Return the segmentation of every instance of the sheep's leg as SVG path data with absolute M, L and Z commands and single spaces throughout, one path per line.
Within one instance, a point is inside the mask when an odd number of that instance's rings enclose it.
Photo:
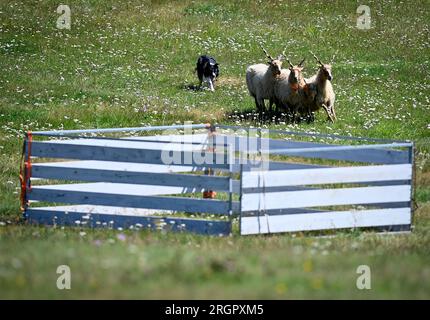
M 284 113 L 286 117 L 287 116 L 286 113 L 286 109 L 283 104 L 279 101 L 278 100 L 274 100 L 275 106 L 275 110 L 278 115 L 279 115 L 279 119 L 281 118 L 281 114 Z
M 307 121 L 308 123 L 312 122 L 312 112 L 309 106 L 307 108 Z
M 334 121 L 330 111 L 328 107 L 324 104 L 322 104 L 322 106 L 326 112 L 329 119 L 333 124 L 334 122 Z
M 273 105 L 273 99 L 271 98 L 269 98 L 269 108 L 268 113 L 269 111 L 269 116 L 271 116 L 273 111 L 272 109 Z
M 307 123 L 309 123 L 313 122 L 313 115 L 310 107 L 308 107 L 307 110 Z
M 297 123 L 300 123 L 302 120 L 302 114 L 301 114 L 299 109 L 297 106 L 295 114 L 297 115 Z
M 266 100 L 262 99 L 260 101 L 261 108 L 262 118 L 263 121 L 266 120 L 267 116 L 267 111 L 265 101 Z
M 292 108 L 290 108 L 292 116 L 292 123 L 295 123 L 296 121 L 296 110 L 293 106 Z
M 337 117 L 335 112 L 334 103 L 333 105 L 332 101 L 328 101 L 328 104 L 327 105 L 330 112 L 332 116 L 333 120 L 337 120 Z
M 335 120 L 337 120 L 337 118 L 335 110 L 334 105 L 331 106 L 332 114 Z
M 287 116 L 286 113 L 286 109 L 284 105 L 279 101 L 277 100 L 273 100 L 275 101 L 276 113 L 279 114 L 279 118 L 280 120 L 280 115 L 283 113 L 285 113 L 285 116 Z
M 255 103 L 257 110 L 258 113 L 260 114 L 261 113 L 260 108 L 260 106 L 257 98 L 255 97 L 254 96 Z
M 259 120 L 261 123 L 263 116 L 264 100 L 261 101 L 261 99 L 257 99 L 257 97 L 255 97 L 255 101 L 257 109 L 259 116 Z
M 286 112 L 288 116 L 288 120 L 292 122 L 294 122 L 294 112 L 290 105 L 288 104 L 285 105 Z

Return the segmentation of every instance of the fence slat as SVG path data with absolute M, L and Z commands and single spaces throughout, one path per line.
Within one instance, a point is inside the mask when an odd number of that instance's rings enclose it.
M 165 224 L 164 228 L 170 231 L 183 231 L 209 235 L 229 235 L 231 232 L 231 222 L 227 221 L 209 220 L 168 217 L 134 216 L 80 212 L 69 212 L 58 210 L 54 207 L 38 208 L 27 209 L 26 216 L 30 223 L 51 225 L 56 224 L 60 225 L 77 226 L 76 220 L 80 222 L 79 226 L 85 225 L 89 227 L 120 228 L 141 228 L 160 229 Z
M 103 189 L 98 192 L 63 190 L 59 188 L 49 188 L 38 186 L 32 188 L 28 195 L 28 200 L 44 201 L 48 202 L 74 204 L 87 204 L 111 206 L 137 208 L 142 208 L 179 211 L 194 213 L 228 214 L 229 210 L 229 202 L 226 201 L 177 197 L 146 196 L 127 194 L 111 193 L 103 192 Z
M 118 138 L 114 139 L 104 138 L 75 138 L 77 139 L 61 140 L 56 139 L 42 142 L 48 142 L 53 144 L 68 145 L 96 146 L 103 147 L 123 148 L 140 149 L 157 150 L 194 151 L 199 151 L 204 149 L 206 145 L 204 143 L 200 145 L 195 145 L 184 143 L 178 141 L 166 142 L 162 143 L 155 141 L 150 141 L 126 138 Z
M 75 168 L 81 168 L 98 169 L 102 168 L 108 170 L 117 170 L 145 172 L 183 172 L 204 171 L 209 166 L 201 165 L 190 166 L 180 165 L 150 164 L 144 163 L 123 162 L 113 161 L 81 160 L 83 161 L 76 160 L 71 161 L 67 161 L 43 163 L 37 163 L 38 166 L 53 165 L 58 167 Z M 269 166 L 270 170 L 291 170 L 313 168 L 324 168 L 327 166 L 321 166 L 304 164 L 270 161 Z M 240 158 L 234 158 L 235 163 L 233 166 L 233 172 L 240 172 Z M 249 163 L 243 165 L 244 170 L 250 170 L 253 166 Z M 217 168 L 219 170 L 228 171 L 227 169 Z
M 410 180 L 412 176 L 412 164 L 401 164 L 399 165 L 365 166 L 332 168 L 292 170 L 264 171 L 252 171 L 243 173 L 243 177 L 242 188 L 254 188 L 269 187 L 290 186 L 347 183 L 371 182 L 382 181 Z
M 41 167 L 44 166 L 53 166 L 63 168 L 71 168 L 94 169 L 117 170 L 125 171 L 146 172 L 162 173 L 179 172 L 185 172 L 204 171 L 205 167 L 203 166 L 186 166 L 174 165 L 154 164 L 123 162 L 108 161 L 86 160 L 78 161 L 80 160 L 75 160 L 71 161 L 51 162 L 37 163 L 37 166 Z
M 388 164 L 394 164 L 409 163 L 409 152 L 407 151 L 397 150 L 388 148 L 384 149 L 378 149 L 369 149 L 365 152 L 358 150 L 327 151 L 321 152 L 296 152 L 291 154 L 293 157 L 316 158 L 347 161 Z M 331 145 L 327 144 L 310 142 L 290 141 L 275 139 L 262 138 L 253 137 L 249 138 L 245 136 L 228 136 L 219 134 L 216 138 L 217 143 L 222 143 L 226 141 L 234 141 L 236 151 L 255 151 L 260 149 L 265 150 L 270 150 L 270 154 L 276 154 L 289 155 L 288 151 L 276 151 L 282 149 L 311 148 L 322 147 L 327 148 L 334 147 L 338 147 L 341 145 Z
M 305 231 L 346 228 L 386 226 L 395 225 L 409 225 L 411 222 L 411 212 L 410 208 L 398 208 L 394 209 L 367 210 L 357 211 L 346 211 L 326 212 L 307 214 L 278 215 L 266 216 L 262 215 L 258 217 L 241 217 L 241 234 L 245 235 L 267 233 L 292 232 Z
M 48 136 L 56 136 L 80 134 L 95 133 L 105 133 L 124 132 L 140 132 L 149 131 L 172 130 L 182 130 L 189 129 L 187 130 L 197 129 L 210 128 L 210 124 L 188 124 L 184 125 L 172 125 L 158 126 L 136 127 L 112 128 L 86 129 L 69 130 L 51 131 L 37 131 L 33 132 L 33 135 Z
M 220 191 L 229 191 L 229 177 L 206 176 L 185 174 L 165 173 L 139 172 L 116 170 L 88 169 L 82 168 L 67 168 L 47 165 L 41 166 L 35 164 L 32 168 L 32 176 L 37 178 L 81 181 L 100 182 L 122 183 L 131 184 L 143 184 L 165 186 L 190 187 L 198 189 L 208 189 Z
M 163 135 L 147 136 L 127 137 L 127 139 L 131 140 L 142 141 L 146 141 L 167 142 L 173 142 L 177 143 L 180 142 L 201 144 L 203 145 L 207 143 L 208 141 L 208 134 L 206 133 L 204 134 L 179 134 Z
M 169 186 L 147 185 L 128 184 L 104 182 L 95 182 L 93 183 L 82 183 L 60 184 L 52 185 L 34 186 L 37 188 L 56 190 L 71 191 L 94 192 L 109 193 L 114 194 L 125 195 L 127 194 L 139 196 L 158 195 L 189 194 L 187 193 L 199 193 L 205 190 L 192 187 L 179 187 Z
M 260 193 L 246 193 L 242 194 L 242 211 L 268 210 L 273 209 L 295 208 L 321 206 L 345 205 L 360 204 L 384 203 L 395 202 L 405 202 L 410 201 L 411 185 L 401 185 L 399 186 L 367 187 L 357 188 L 321 189 L 315 190 L 282 192 Z
M 228 158 L 226 154 L 221 155 L 209 152 L 201 151 L 176 151 L 178 161 L 172 160 L 172 163 L 166 163 L 162 157 L 163 151 L 150 149 L 129 148 L 85 145 L 67 143 L 41 142 L 32 142 L 32 156 L 40 157 L 72 159 L 87 160 L 93 160 L 114 161 L 139 163 L 189 166 L 197 166 L 202 165 L 213 168 L 219 168 L 228 169 L 230 165 L 226 162 Z M 202 160 L 207 156 L 209 160 L 213 156 L 214 160 L 209 163 L 200 163 L 199 155 Z M 174 155 L 170 158 L 167 154 L 167 160 L 173 159 Z

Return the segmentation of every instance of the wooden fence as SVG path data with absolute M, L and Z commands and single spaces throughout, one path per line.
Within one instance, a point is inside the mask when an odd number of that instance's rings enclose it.
M 192 232 L 215 235 L 227 235 L 232 233 L 232 219 L 238 216 L 240 235 L 367 227 L 375 227 L 390 231 L 407 230 L 411 227 L 413 184 L 413 144 L 408 142 L 390 141 L 366 141 L 349 137 L 319 136 L 340 141 L 350 140 L 360 143 L 352 145 L 298 141 L 250 135 L 250 128 L 202 125 L 187 125 L 188 130 L 208 130 L 202 133 L 119 137 L 105 137 L 108 133 L 142 132 L 147 131 L 184 129 L 184 126 L 176 126 L 36 132 L 27 135 L 24 145 L 22 173 L 22 204 L 25 218 L 32 223 L 119 228 L 145 228 Z M 252 153 L 265 154 L 269 157 L 265 166 L 256 166 L 249 160 Z M 307 134 L 272 131 L 273 134 L 298 137 Z M 202 197 L 208 190 L 219 193 L 215 199 Z M 245 131 L 245 135 L 232 132 Z M 96 134 L 105 136 L 87 136 Z

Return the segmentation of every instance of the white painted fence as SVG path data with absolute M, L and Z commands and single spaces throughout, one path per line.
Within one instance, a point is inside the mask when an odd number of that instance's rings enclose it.
M 375 227 L 387 230 L 410 229 L 412 216 L 411 208 L 413 189 L 413 144 L 408 142 L 386 142 L 378 144 L 340 145 L 249 136 L 250 128 L 202 125 L 172 126 L 36 132 L 26 138 L 24 152 L 24 161 L 33 165 L 23 167 L 23 206 L 25 219 L 32 223 L 75 225 L 77 220 L 93 227 L 101 226 L 122 227 L 145 226 L 153 228 L 160 224 L 167 224 L 171 230 L 182 230 L 215 235 L 231 233 L 231 217 L 239 216 L 241 235 L 368 227 Z M 114 138 L 101 137 L 82 138 L 77 134 L 105 134 L 111 132 L 168 130 L 185 128 L 210 129 L 209 133 L 186 135 L 177 134 Z M 257 169 L 243 157 L 244 152 L 259 151 L 285 158 L 275 161 L 270 160 L 265 170 Z M 216 144 L 222 163 L 203 164 L 196 162 L 194 156 L 209 152 L 209 138 Z M 181 158 L 188 157 L 192 162 L 185 164 L 164 164 L 161 153 L 166 150 L 179 152 Z M 228 217 L 224 220 L 175 217 L 173 212 L 202 213 Z M 196 196 L 206 190 L 211 190 L 227 194 L 227 199 L 206 199 Z M 223 133 L 223 129 L 246 131 L 248 135 Z M 55 137 L 50 140 L 32 141 L 31 137 Z M 287 161 L 291 157 L 309 159 L 302 162 Z M 208 169 L 217 174 L 203 175 L 198 173 Z M 37 206 L 38 201 L 50 203 L 46 206 Z M 41 180 L 50 182 L 43 184 L 31 183 Z M 233 200 L 233 194 L 239 195 L 240 201 Z M 291 132 L 273 131 L 288 136 Z M 215 128 L 219 129 L 216 135 L 211 134 Z M 249 145 L 254 145 L 256 150 L 249 150 Z M 317 159 L 317 163 L 310 163 L 309 160 Z M 293 134 L 307 136 L 305 132 Z M 241 178 L 232 178 L 239 173 Z M 322 165 L 321 161 L 332 161 Z

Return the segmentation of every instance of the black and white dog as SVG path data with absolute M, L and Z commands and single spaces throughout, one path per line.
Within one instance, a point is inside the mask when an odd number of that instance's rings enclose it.
M 202 85 L 202 81 L 207 82 L 208 86 L 212 92 L 214 90 L 216 78 L 219 76 L 219 69 L 218 64 L 214 58 L 209 56 L 203 55 L 198 58 L 196 70 L 200 83 L 200 88 Z

